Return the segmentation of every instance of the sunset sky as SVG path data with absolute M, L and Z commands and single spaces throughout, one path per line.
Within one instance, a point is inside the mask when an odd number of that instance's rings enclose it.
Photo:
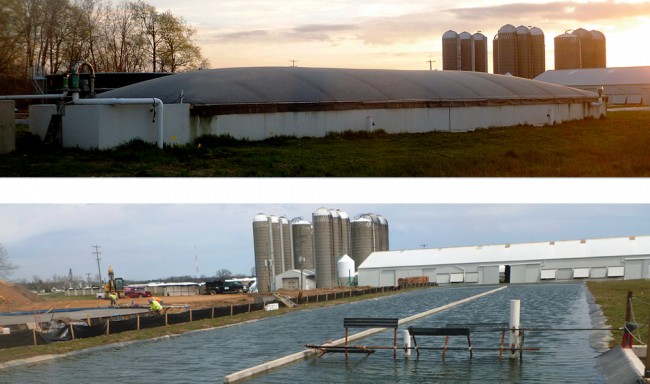
M 439 0 L 318 0 L 289 1 L 245 0 L 224 0 L 212 2 L 193 0 L 180 1 L 160 0 L 154 3 L 160 12 L 169 10 L 197 29 L 196 43 L 201 46 L 203 54 L 209 58 L 212 68 L 251 66 L 290 66 L 294 59 L 297 66 L 402 69 L 429 69 L 429 60 L 434 60 L 432 69 L 442 69 L 441 42 L 442 34 L 448 30 L 475 32 L 480 31 L 488 37 L 489 55 L 491 59 L 492 39 L 500 27 L 506 24 L 541 27 L 545 35 L 547 56 L 546 69 L 554 69 L 553 39 L 567 30 L 580 28 L 599 30 L 605 34 L 607 41 L 607 67 L 650 65 L 650 50 L 643 41 L 650 36 L 650 1 L 537 1 L 515 2 L 478 0 L 453 3 Z

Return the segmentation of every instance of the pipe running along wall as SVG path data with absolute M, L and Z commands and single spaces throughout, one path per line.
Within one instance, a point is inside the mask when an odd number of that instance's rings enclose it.
M 159 149 L 163 149 L 163 135 L 164 131 L 163 118 L 164 106 L 162 101 L 157 98 L 122 98 L 90 99 L 80 99 L 78 93 L 73 93 L 72 104 L 85 105 L 153 105 L 155 108 L 155 119 L 157 131 L 157 144 Z

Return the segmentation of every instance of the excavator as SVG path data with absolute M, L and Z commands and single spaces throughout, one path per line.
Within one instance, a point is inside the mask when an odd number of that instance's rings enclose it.
M 113 270 L 111 266 L 109 266 L 108 273 L 109 278 L 108 283 L 104 285 L 104 299 L 108 299 L 110 293 L 116 294 L 118 298 L 124 298 L 124 284 L 122 278 L 115 278 Z

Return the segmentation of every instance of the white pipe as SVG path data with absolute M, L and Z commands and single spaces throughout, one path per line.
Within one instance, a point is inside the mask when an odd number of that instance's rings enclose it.
M 14 100 L 37 99 L 62 99 L 66 97 L 67 96 L 67 92 L 63 92 L 65 93 L 57 94 L 52 94 L 30 95 L 14 95 L 0 96 L 0 100 Z
M 146 105 L 153 104 L 155 105 L 156 123 L 158 138 L 157 144 L 159 149 L 163 149 L 163 120 L 164 106 L 162 101 L 157 98 L 112 98 L 80 99 L 78 93 L 74 91 L 72 102 L 73 104 L 86 105 Z
M 520 353 L 519 349 L 520 345 L 520 300 L 510 300 L 510 320 L 509 324 L 510 332 L 509 339 L 511 351 L 510 354 L 510 358 L 513 359 L 518 358 Z
M 405 357 L 410 357 L 411 353 L 411 341 L 410 334 L 408 330 L 403 330 L 404 345 L 405 353 Z

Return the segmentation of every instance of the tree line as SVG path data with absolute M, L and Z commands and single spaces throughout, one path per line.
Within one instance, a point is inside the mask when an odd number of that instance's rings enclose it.
M 84 59 L 93 66 L 96 72 L 178 72 L 206 68 L 210 64 L 202 55 L 200 49 L 193 41 L 196 31 L 181 17 L 174 16 L 170 11 L 161 12 L 142 0 L 121 2 L 114 4 L 108 0 L 0 0 L 0 73 L 5 79 L 29 80 L 34 70 L 43 69 L 46 74 L 67 73 L 79 59 Z

